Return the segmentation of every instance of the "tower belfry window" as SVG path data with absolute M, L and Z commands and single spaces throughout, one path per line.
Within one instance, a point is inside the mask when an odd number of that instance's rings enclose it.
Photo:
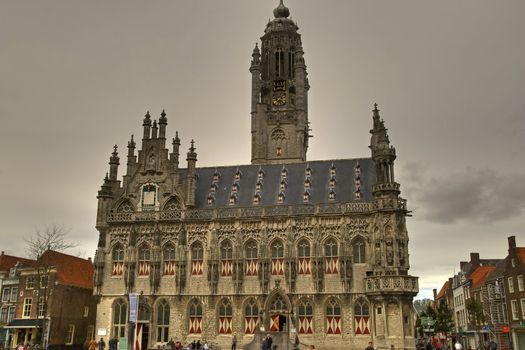
M 293 52 L 289 52 L 288 55 L 288 75 L 290 78 L 294 78 L 294 54 Z
M 280 48 L 276 50 L 275 55 L 275 75 L 276 77 L 280 77 L 284 75 L 284 52 Z

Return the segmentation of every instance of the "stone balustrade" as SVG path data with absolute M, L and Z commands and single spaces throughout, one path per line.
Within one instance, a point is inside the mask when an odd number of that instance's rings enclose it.
M 403 276 L 395 275 L 393 276 L 373 276 L 365 278 L 365 290 L 367 294 L 377 294 L 397 292 L 404 293 L 410 293 L 417 294 L 419 290 L 418 283 L 418 278 L 413 276 Z

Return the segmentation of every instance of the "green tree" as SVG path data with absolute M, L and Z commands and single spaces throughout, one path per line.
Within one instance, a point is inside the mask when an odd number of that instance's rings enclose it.
M 470 298 L 466 303 L 466 308 L 471 324 L 475 326 L 477 328 L 481 327 L 485 322 L 486 318 L 484 313 L 482 304 L 478 301 L 477 300 Z
M 453 313 L 451 309 L 449 308 L 448 304 L 445 300 L 441 300 L 437 306 L 436 315 L 436 319 L 435 328 L 436 332 L 440 332 L 447 333 L 452 331 L 454 327 Z

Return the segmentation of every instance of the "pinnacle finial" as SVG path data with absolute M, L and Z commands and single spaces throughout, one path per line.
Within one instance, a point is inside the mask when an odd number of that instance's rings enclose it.
M 192 152 L 195 150 L 194 143 L 195 145 L 195 141 L 192 139 L 190 143 L 191 144 L 190 148 Z
M 289 17 L 290 13 L 289 9 L 284 5 L 283 0 L 280 0 L 280 2 L 278 6 L 274 9 L 273 13 L 275 18 L 285 18 Z
M 164 117 L 166 116 L 165 109 L 163 109 L 161 113 L 161 116 Z
M 117 155 L 119 153 L 117 152 L 118 146 L 115 144 L 113 148 L 114 148 L 113 155 Z

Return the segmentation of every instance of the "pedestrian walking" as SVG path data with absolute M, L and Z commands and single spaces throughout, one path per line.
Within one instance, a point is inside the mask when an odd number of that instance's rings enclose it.
M 103 339 L 104 338 L 100 338 L 100 340 L 97 344 L 97 350 L 105 350 L 106 345 Z
M 114 337 L 110 339 L 108 343 L 109 349 L 110 350 L 117 350 L 118 346 L 118 340 L 116 336 L 112 336 Z
M 368 346 L 364 349 L 367 350 L 374 350 L 372 341 L 369 341 Z
M 231 350 L 236 350 L 237 340 L 236 335 L 234 335 L 232 339 Z

